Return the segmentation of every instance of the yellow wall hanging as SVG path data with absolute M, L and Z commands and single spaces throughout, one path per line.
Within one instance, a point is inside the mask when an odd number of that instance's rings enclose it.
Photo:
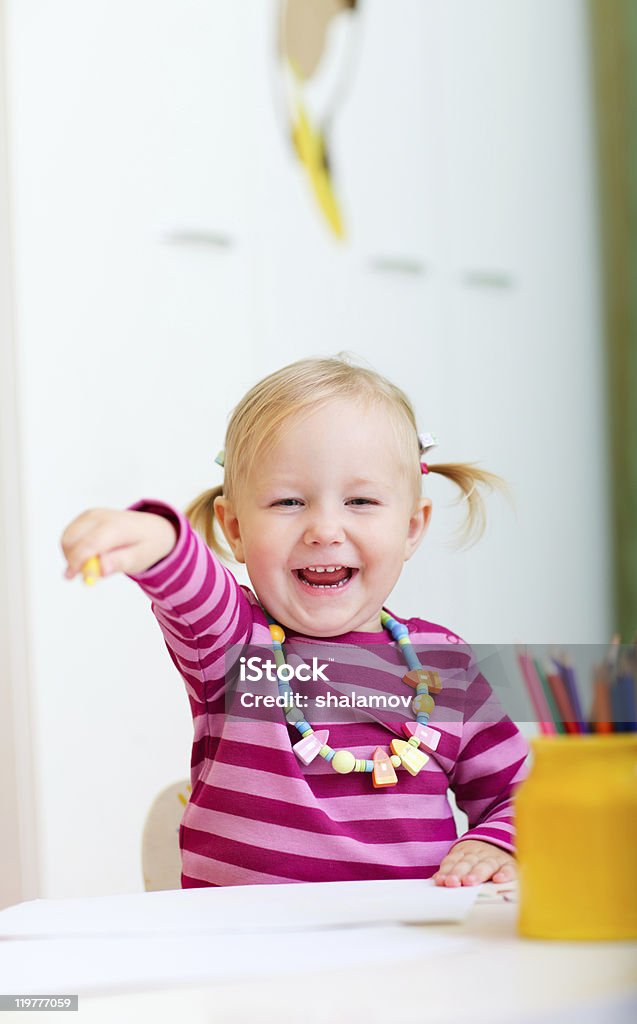
M 359 0 L 280 0 L 279 15 L 278 51 L 284 83 L 286 114 L 292 143 L 322 215 L 334 236 L 339 239 L 345 238 L 344 218 L 334 185 L 332 156 L 328 139 L 330 123 L 343 97 L 351 70 Z

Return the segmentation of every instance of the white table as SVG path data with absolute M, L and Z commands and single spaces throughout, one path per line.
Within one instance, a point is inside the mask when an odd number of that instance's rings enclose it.
M 538 1020 L 551 1024 L 627 1024 L 637 1019 L 637 943 L 559 943 L 517 938 L 515 903 L 477 903 L 463 923 L 446 925 L 407 925 L 402 928 L 435 930 L 435 935 L 466 940 L 458 950 L 434 952 L 426 957 L 405 955 L 399 964 L 351 965 L 344 958 L 342 967 L 314 970 L 309 955 L 306 969 L 295 969 L 291 976 L 255 977 L 248 963 L 238 966 L 236 976 L 217 980 L 209 984 L 94 996 L 80 995 L 80 1014 L 64 1018 L 94 1024 L 122 1024 L 150 1020 L 155 1024 L 182 1022 L 189 1024 L 284 1022 L 315 1024 L 369 1024 L 395 1022 L 520 1024 Z M 318 931 L 305 935 L 309 948 L 319 950 L 330 934 Z M 293 935 L 264 938 L 264 943 L 280 942 L 282 950 Z M 9 1011 L 2 1016 L 1 1024 L 25 1017 Z M 51 1015 L 31 1012 L 26 1020 L 51 1020 Z M 378 943 L 394 931 L 376 928 Z

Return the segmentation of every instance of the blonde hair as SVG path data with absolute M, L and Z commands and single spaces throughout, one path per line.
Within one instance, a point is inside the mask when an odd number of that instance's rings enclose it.
M 233 410 L 226 430 L 223 485 L 208 489 L 190 503 L 185 514 L 210 547 L 224 560 L 232 560 L 232 556 L 219 541 L 215 527 L 214 501 L 220 495 L 234 502 L 240 486 L 248 480 L 255 461 L 263 457 L 273 448 L 301 414 L 310 415 L 334 400 L 358 401 L 367 407 L 380 407 L 387 412 L 403 458 L 399 469 L 412 481 L 415 496 L 420 496 L 422 475 L 420 464 L 422 456 L 415 414 L 410 400 L 402 390 L 370 367 L 360 365 L 350 353 L 342 352 L 333 357 L 305 358 L 279 369 L 254 385 Z M 439 463 L 428 465 L 429 472 L 441 475 L 454 482 L 461 492 L 457 501 L 467 500 L 467 516 L 458 538 L 460 546 L 469 546 L 484 533 L 486 522 L 485 505 L 479 488 L 504 490 L 506 486 L 500 477 L 471 463 Z

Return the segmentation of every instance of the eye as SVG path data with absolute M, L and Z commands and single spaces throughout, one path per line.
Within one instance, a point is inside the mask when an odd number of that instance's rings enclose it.
M 279 506 L 288 507 L 294 507 L 292 503 L 301 504 L 300 499 L 288 498 L 286 499 L 281 499 L 273 503 L 273 507 Z
M 372 499 L 362 498 L 350 499 L 352 504 L 358 503 L 370 505 L 375 505 L 378 503 Z

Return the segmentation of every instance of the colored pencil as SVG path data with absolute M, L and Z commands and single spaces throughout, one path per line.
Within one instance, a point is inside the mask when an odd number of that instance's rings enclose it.
M 551 664 L 546 664 L 519 649 L 517 658 L 530 700 L 541 732 L 546 735 L 573 735 L 586 733 L 611 734 L 615 732 L 637 732 L 637 634 L 628 649 L 622 649 L 619 635 L 615 634 L 610 642 L 604 661 L 593 668 L 592 697 L 589 718 L 585 717 L 575 670 L 567 655 L 551 656 Z
M 593 685 L 593 696 L 590 719 L 592 730 L 596 733 L 608 734 L 613 732 L 613 728 L 607 669 L 599 665 L 595 670 Z
M 626 732 L 637 732 L 637 705 L 635 693 L 635 681 L 633 675 L 623 670 L 618 676 L 614 687 L 617 697 L 617 705 L 619 713 L 616 719 L 619 726 L 619 731 Z
M 588 732 L 588 726 L 583 714 L 575 671 L 567 657 L 563 656 L 561 659 L 551 658 L 563 680 L 575 718 L 574 718 L 577 728 L 577 732 L 582 733 Z
M 574 711 L 571 706 L 564 682 L 560 674 L 547 668 L 546 675 L 548 683 L 551 688 L 560 716 L 560 718 L 565 728 L 565 732 L 569 734 L 575 734 L 579 732 L 575 719 Z
M 560 715 L 545 673 L 539 659 L 533 659 L 533 663 L 548 706 L 550 715 L 555 727 L 556 732 L 562 734 L 566 732 L 565 727 L 560 718 Z
M 555 734 L 556 730 L 555 725 L 551 717 L 550 711 L 543 694 L 540 682 L 534 669 L 532 659 L 522 652 L 518 652 L 517 657 L 530 700 L 535 712 L 540 730 L 545 735 Z

